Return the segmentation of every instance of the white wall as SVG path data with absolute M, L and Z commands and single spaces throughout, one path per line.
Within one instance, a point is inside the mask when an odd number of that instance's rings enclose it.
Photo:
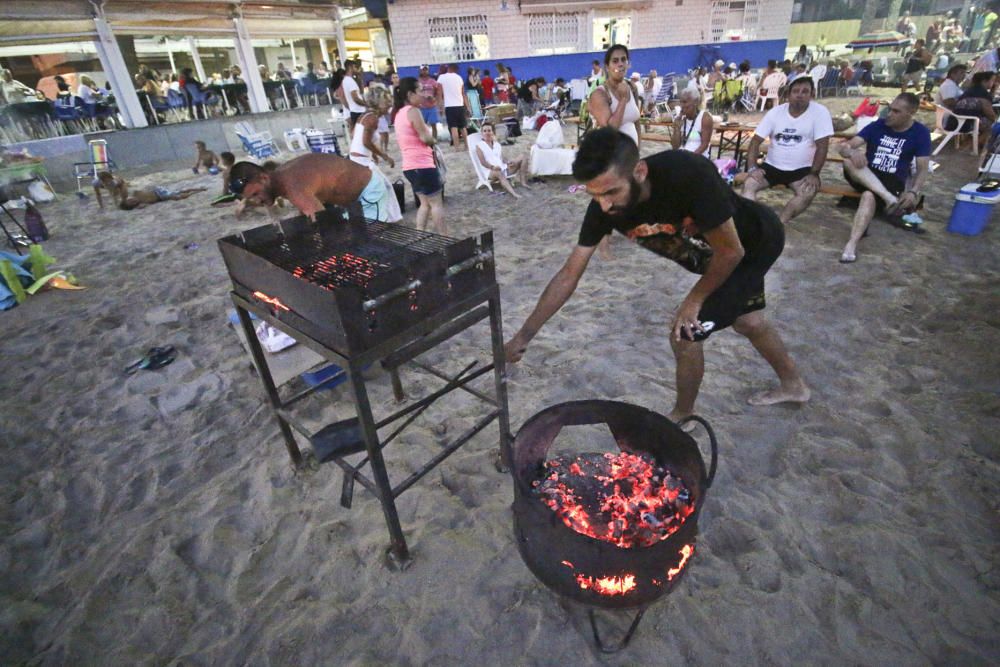
M 507 10 L 501 9 L 502 0 L 396 0 L 387 6 L 398 65 L 406 67 L 432 61 L 427 25 L 427 18 L 485 14 L 487 19 L 490 48 L 489 60 L 532 56 L 528 43 L 528 14 L 519 13 L 517 0 L 507 0 Z M 640 9 L 615 10 L 612 14 L 632 17 L 632 38 L 630 48 L 646 48 L 706 43 L 710 38 L 711 0 L 669 0 L 651 0 Z M 788 34 L 793 0 L 760 0 L 760 18 L 756 40 L 786 39 Z M 590 51 L 591 40 L 588 34 L 586 42 Z M 603 15 L 608 11 L 602 8 L 597 15 Z

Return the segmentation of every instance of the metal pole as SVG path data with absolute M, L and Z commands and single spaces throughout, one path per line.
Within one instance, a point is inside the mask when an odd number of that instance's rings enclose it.
M 202 61 L 200 57 L 200 53 L 197 47 L 196 38 L 188 36 L 188 43 L 198 80 L 206 84 L 208 83 Z
M 240 14 L 233 18 L 235 30 L 234 40 L 236 48 L 236 53 L 239 64 L 243 71 L 243 79 L 247 85 L 248 99 L 252 113 L 262 113 L 270 111 L 270 107 L 260 74 L 259 68 L 248 31 L 244 19 Z
M 336 6 L 333 11 L 335 30 L 340 66 L 344 68 L 348 57 L 344 32 L 342 24 L 340 8 Z
M 170 44 L 169 38 L 165 38 L 165 44 L 172 73 L 176 74 L 177 70 L 172 50 Z
M 321 62 L 327 62 L 329 65 L 329 57 L 327 45 L 327 42 L 325 38 L 318 38 L 321 54 Z
M 148 123 L 117 42 L 109 25 L 104 17 L 103 8 L 95 4 L 95 14 L 94 21 L 98 36 L 94 42 L 104 73 L 107 77 L 114 93 L 118 108 L 126 127 L 133 128 L 147 127 Z
M 291 39 L 289 45 L 291 54 L 292 64 L 292 70 L 294 71 L 297 66 L 297 59 L 295 51 L 295 39 Z

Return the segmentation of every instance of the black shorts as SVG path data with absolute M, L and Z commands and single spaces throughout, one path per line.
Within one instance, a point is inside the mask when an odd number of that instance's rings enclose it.
M 352 126 L 357 123 L 360 117 L 364 115 L 365 112 L 354 112 L 350 112 L 350 117 Z
M 905 184 L 893 175 L 884 173 L 877 170 L 870 169 L 879 181 L 894 195 L 898 196 L 905 190 Z M 843 171 L 844 180 L 857 192 L 864 192 L 869 191 L 868 188 L 853 179 L 845 167 Z M 843 197 L 837 206 L 848 208 L 856 208 L 860 203 L 860 199 L 851 197 Z M 882 213 L 886 207 L 884 200 L 880 197 L 876 196 L 876 213 Z
M 771 233 L 765 247 L 758 248 L 755 259 L 741 262 L 723 284 L 708 296 L 699 312 L 698 318 L 706 332 L 695 334 L 694 340 L 703 340 L 713 333 L 730 326 L 742 315 L 765 308 L 765 275 L 782 252 L 784 245 L 784 226 L 775 212 L 762 204 L 755 207 L 758 215 L 771 218 L 768 222 L 771 229 Z
M 432 196 L 442 191 L 443 187 L 440 176 L 440 171 L 436 168 L 423 168 L 421 169 L 404 170 L 403 174 L 410 183 L 415 194 L 419 194 L 427 196 Z
M 447 125 L 449 129 L 452 128 L 465 129 L 467 126 L 466 115 L 466 111 L 465 107 L 459 106 L 454 107 L 446 107 L 445 112 Z
M 784 171 L 764 162 L 762 167 L 765 173 L 765 177 L 769 185 L 773 187 L 779 185 L 789 186 L 794 183 L 808 176 L 811 170 L 809 166 L 790 171 Z

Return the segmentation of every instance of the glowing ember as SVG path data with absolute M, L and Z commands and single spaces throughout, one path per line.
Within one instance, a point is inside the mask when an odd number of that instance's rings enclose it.
M 534 482 L 535 491 L 544 503 L 560 516 L 568 527 L 583 535 L 610 542 L 621 548 L 643 547 L 652 545 L 676 532 L 694 509 L 689 492 L 679 477 L 657 464 L 649 454 L 614 453 L 584 454 L 571 459 L 556 458 L 545 464 L 542 479 Z
M 252 293 L 255 298 L 276 308 L 286 311 L 290 311 L 291 310 L 278 299 L 274 297 L 271 297 L 259 291 L 256 291 Z
M 591 589 L 598 593 L 605 595 L 623 595 L 636 588 L 635 576 L 630 574 L 619 577 L 607 577 L 595 578 L 580 574 L 576 574 L 576 579 L 582 589 Z
M 350 284 L 365 287 L 376 274 L 380 266 L 369 259 L 349 253 L 345 253 L 338 255 L 333 255 L 304 267 L 300 266 L 295 268 L 292 273 L 295 277 L 310 281 L 328 289 L 339 286 Z
M 682 557 L 681 560 L 675 568 L 670 568 L 667 573 L 668 582 L 676 576 L 682 571 L 693 552 L 693 545 L 688 544 L 683 547 L 680 552 Z

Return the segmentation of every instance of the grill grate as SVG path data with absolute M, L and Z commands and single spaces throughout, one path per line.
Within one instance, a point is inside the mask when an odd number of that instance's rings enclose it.
M 347 225 L 331 226 L 315 232 L 292 237 L 282 236 L 248 247 L 252 252 L 298 277 L 329 289 L 351 285 L 365 288 L 372 279 L 397 268 L 408 266 L 429 255 L 443 252 L 456 243 L 454 239 L 389 223 L 371 222 L 364 226 L 362 232 L 358 227 Z

